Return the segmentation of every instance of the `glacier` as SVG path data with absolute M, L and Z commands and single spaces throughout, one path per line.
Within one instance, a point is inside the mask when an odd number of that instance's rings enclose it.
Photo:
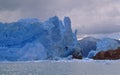
M 44 22 L 40 22 L 39 19 L 33 18 L 31 18 L 21 19 L 16 22 L 8 23 L 0 23 L 0 61 L 25 61 L 38 60 L 55 59 L 61 57 L 67 57 L 72 54 L 72 52 L 76 51 L 77 50 L 81 50 L 79 46 L 79 44 L 76 37 L 76 30 L 73 34 L 71 27 L 71 21 L 69 17 L 65 17 L 64 20 L 65 21 L 62 21 L 56 16 L 53 17 Z
M 96 55 L 98 52 L 108 50 L 113 49 L 113 50 L 119 47 L 120 47 L 120 42 L 118 39 L 108 38 L 99 38 L 89 37 L 85 37 L 79 40 L 77 38 L 77 31 L 76 29 L 73 33 L 71 26 L 71 21 L 69 17 L 65 17 L 63 21 L 61 20 L 56 16 L 54 16 L 43 22 L 42 23 L 39 19 L 33 18 L 27 18 L 18 20 L 17 22 L 5 23 L 0 22 L 0 61 L 26 61 L 45 60 L 51 60 L 68 59 L 72 59 L 73 54 L 76 53 L 86 59 L 86 58 L 90 58 Z

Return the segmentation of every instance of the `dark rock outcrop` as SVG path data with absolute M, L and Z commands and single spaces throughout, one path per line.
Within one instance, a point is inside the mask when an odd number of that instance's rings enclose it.
M 120 46 L 118 49 L 114 50 L 112 50 L 102 51 L 96 54 L 93 58 L 93 59 L 98 60 L 115 60 L 120 59 Z

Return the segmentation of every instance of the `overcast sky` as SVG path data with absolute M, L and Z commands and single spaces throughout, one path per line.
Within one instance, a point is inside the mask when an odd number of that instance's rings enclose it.
M 56 15 L 60 17 L 60 19 L 63 19 L 64 16 L 68 16 L 71 18 L 72 22 L 72 28 L 74 29 L 78 29 L 79 34 L 90 33 L 90 34 L 97 33 L 107 33 L 120 32 L 120 0 L 0 0 L 0 21 L 3 22 L 10 22 L 15 21 L 21 18 L 38 18 L 42 21 L 47 20 L 48 18 L 53 16 Z

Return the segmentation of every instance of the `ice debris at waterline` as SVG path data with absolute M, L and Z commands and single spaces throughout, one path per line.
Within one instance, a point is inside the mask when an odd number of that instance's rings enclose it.
M 69 17 L 65 17 L 63 22 L 56 16 L 55 16 L 44 22 L 43 23 L 41 22 L 37 19 L 22 19 L 16 22 L 8 23 L 0 23 L 0 61 L 25 61 L 38 60 L 55 59 L 59 58 L 60 57 L 66 57 L 70 55 L 75 51 L 77 50 L 79 53 L 81 49 L 78 42 L 76 37 L 76 33 L 77 32 L 73 33 L 71 27 L 71 22 Z

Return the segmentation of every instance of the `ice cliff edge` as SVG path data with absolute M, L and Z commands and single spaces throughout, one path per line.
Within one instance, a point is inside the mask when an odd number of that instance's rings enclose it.
M 65 57 L 69 56 L 73 52 L 76 50 L 80 51 L 79 44 L 76 37 L 76 33 L 73 33 L 71 27 L 71 22 L 69 17 L 65 17 L 63 22 L 56 16 L 53 17 L 44 22 L 41 22 L 37 19 L 22 19 L 16 22 L 10 23 L 0 23 L 0 61 L 17 61 L 38 60 L 51 59 L 55 59 L 59 57 Z

